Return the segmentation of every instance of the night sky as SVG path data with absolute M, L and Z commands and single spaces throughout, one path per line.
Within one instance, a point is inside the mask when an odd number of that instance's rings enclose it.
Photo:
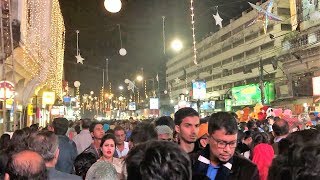
M 102 85 L 102 69 L 106 67 L 106 58 L 109 58 L 109 80 L 111 81 L 114 91 L 127 78 L 133 80 L 143 67 L 145 79 L 154 78 L 160 69 L 160 64 L 164 65 L 168 58 L 172 57 L 175 54 L 169 49 L 171 41 L 176 37 L 182 40 L 185 49 L 191 47 L 192 42 L 190 8 L 190 1 L 186 0 L 122 0 L 122 8 L 119 13 L 113 14 L 106 11 L 103 4 L 105 0 L 60 0 L 61 7 L 64 18 L 66 28 L 65 61 L 64 65 L 65 73 L 65 79 L 72 84 L 77 80 L 81 81 L 80 94 L 87 93 L 92 90 L 97 93 Z M 196 38 L 198 42 L 205 37 L 211 32 L 216 32 L 218 29 L 211 14 L 215 14 L 218 6 L 219 13 L 224 20 L 224 24 L 228 23 L 230 18 L 239 16 L 241 12 L 249 8 L 247 1 L 243 0 L 194 0 Z M 82 57 L 85 58 L 84 64 L 76 64 L 76 30 L 80 30 L 79 39 L 79 45 Z M 166 17 L 165 21 L 167 53 L 164 57 L 163 50 L 162 27 L 162 16 Z M 123 46 L 127 51 L 127 55 L 123 57 L 119 55 L 120 43 L 119 32 L 117 24 L 121 24 L 121 29 Z M 250 0 L 250 2 L 257 2 L 257 0 Z

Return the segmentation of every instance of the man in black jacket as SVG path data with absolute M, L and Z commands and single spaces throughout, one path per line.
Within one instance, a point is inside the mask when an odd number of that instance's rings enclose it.
M 249 160 L 235 154 L 235 149 L 237 145 L 237 134 L 238 130 L 236 121 L 232 115 L 226 112 L 217 112 L 219 113 L 212 114 L 209 120 L 208 130 L 209 136 L 209 142 L 206 148 L 202 151 L 193 160 L 193 177 L 195 178 L 198 176 L 206 176 L 213 180 L 215 179 L 220 180 L 228 179 L 247 180 L 259 180 L 259 175 L 257 167 Z
M 77 153 L 76 144 L 66 136 L 66 133 L 68 129 L 68 125 L 69 123 L 67 119 L 65 118 L 55 118 L 52 123 L 53 129 L 54 129 L 54 133 L 58 136 L 59 146 L 59 155 L 57 163 L 55 167 L 57 170 L 63 172 L 71 174 L 74 172 L 73 164 L 76 157 L 77 157 Z

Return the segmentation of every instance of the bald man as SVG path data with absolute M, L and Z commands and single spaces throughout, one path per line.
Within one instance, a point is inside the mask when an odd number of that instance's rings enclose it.
M 37 153 L 33 151 L 29 150 L 26 150 L 15 154 L 9 159 L 6 170 L 4 179 L 6 180 L 23 179 L 31 179 L 38 180 L 47 179 L 47 175 L 45 163 L 42 157 Z

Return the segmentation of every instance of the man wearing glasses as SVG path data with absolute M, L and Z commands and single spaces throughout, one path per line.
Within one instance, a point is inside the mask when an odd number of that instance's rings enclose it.
M 224 112 L 219 112 L 211 115 L 209 119 L 208 131 L 209 135 L 208 140 L 208 144 L 204 150 L 202 150 L 193 162 L 193 177 L 202 176 L 208 176 L 211 180 L 218 179 L 216 180 L 225 179 L 250 180 L 259 180 L 259 174 L 256 166 L 251 162 L 243 157 L 235 154 L 235 149 L 237 145 L 237 134 L 238 130 L 237 123 L 235 119 L 230 113 Z

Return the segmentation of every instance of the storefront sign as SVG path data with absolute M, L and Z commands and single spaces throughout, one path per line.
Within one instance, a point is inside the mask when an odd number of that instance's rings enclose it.
M 134 111 L 136 110 L 136 103 L 134 102 L 130 102 L 128 106 L 128 109 Z
M 261 92 L 260 85 L 258 84 L 251 84 L 249 85 L 241 86 L 232 88 L 233 107 L 234 106 L 253 105 L 259 103 L 261 103 Z M 275 92 L 274 83 L 265 82 L 264 85 L 264 94 L 265 98 L 263 104 L 268 104 L 274 100 L 275 98 Z
M 32 104 L 28 104 L 27 107 L 27 114 L 28 116 L 32 116 L 33 114 L 33 105 Z
M 150 109 L 155 109 L 153 110 L 159 109 L 159 99 L 157 98 L 150 98 Z
M 42 104 L 53 105 L 55 101 L 55 93 L 53 92 L 43 92 L 43 95 Z
M 192 83 L 193 93 L 193 99 L 200 100 L 204 100 L 206 97 L 206 82 L 202 81 L 196 81 Z
M 312 78 L 313 86 L 313 95 L 316 96 L 320 96 L 320 76 L 316 77 L 314 77 Z

